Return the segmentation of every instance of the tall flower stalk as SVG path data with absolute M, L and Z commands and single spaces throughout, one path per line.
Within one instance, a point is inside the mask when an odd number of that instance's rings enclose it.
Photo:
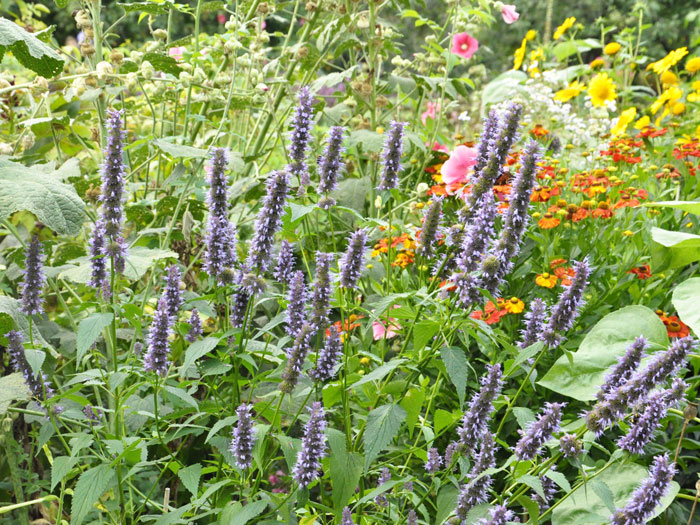
M 320 180 L 318 189 L 319 193 L 323 194 L 323 198 L 318 202 L 318 206 L 323 209 L 328 209 L 336 204 L 334 199 L 328 195 L 337 188 L 338 178 L 344 167 L 343 154 L 345 150 L 343 144 L 345 129 L 340 126 L 335 126 L 330 129 L 324 152 L 318 161 L 318 171 Z
M 325 414 L 322 404 L 319 402 L 314 402 L 310 408 L 310 417 L 305 429 L 300 452 L 293 470 L 293 475 L 296 482 L 305 487 L 318 478 L 322 459 L 325 455 L 326 449 L 326 438 L 324 432 L 326 427 Z
M 33 236 L 26 250 L 25 259 L 24 279 L 22 284 L 21 311 L 27 315 L 35 315 L 43 313 L 43 309 L 41 295 L 46 279 L 43 272 L 43 262 L 44 258 L 41 243 L 37 236 Z
M 405 123 L 392 121 L 390 125 L 390 129 L 384 144 L 382 156 L 382 171 L 380 183 L 377 187 L 378 190 L 390 190 L 398 187 L 400 166 L 400 161 L 403 149 L 403 139 Z
M 295 110 L 292 122 L 292 130 L 290 134 L 289 155 L 291 160 L 288 169 L 289 173 L 297 177 L 299 181 L 299 195 L 304 194 L 306 186 L 310 183 L 308 168 L 306 161 L 307 154 L 311 137 L 312 115 L 313 117 L 312 104 L 313 98 L 307 86 L 303 87 L 299 90 L 298 97 L 298 104 Z
M 223 148 L 213 148 L 210 154 L 210 160 L 207 169 L 210 187 L 207 202 L 209 209 L 209 214 L 205 238 L 205 266 L 207 273 L 221 284 L 231 283 L 233 279 L 233 272 L 232 267 L 236 261 L 236 231 L 228 217 L 229 184 L 226 172 L 229 162 L 228 151 Z

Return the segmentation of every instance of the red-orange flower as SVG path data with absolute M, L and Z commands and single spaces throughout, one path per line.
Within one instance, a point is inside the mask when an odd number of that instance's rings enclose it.
M 669 316 L 663 321 L 666 327 L 667 331 L 669 337 L 674 338 L 681 338 L 685 337 L 689 335 L 689 327 L 682 322 L 677 316 Z
M 497 299 L 498 304 L 494 304 L 491 300 L 487 302 L 483 311 L 479 310 L 475 311 L 469 316 L 474 319 L 483 320 L 486 324 L 491 325 L 499 322 L 502 317 L 509 312 L 505 309 L 505 302 L 501 299 Z
M 337 321 L 333 324 L 338 332 L 342 334 L 346 332 L 350 332 L 361 325 L 357 321 L 365 316 L 359 316 L 354 314 L 349 316 L 349 318 L 345 320 L 344 324 L 341 323 L 341 321 Z M 330 337 L 330 330 L 326 329 L 325 333 L 326 337 Z
M 648 264 L 644 264 L 644 265 L 637 267 L 631 269 L 626 272 L 636 275 L 638 279 L 643 280 L 650 278 L 652 274 L 650 270 L 650 266 Z
M 610 208 L 610 204 L 606 201 L 598 202 L 597 208 L 592 211 L 591 214 L 594 218 L 610 218 L 613 216 L 613 212 Z
M 559 225 L 561 221 L 548 212 L 538 221 L 538 225 L 543 229 L 550 229 L 555 227 Z

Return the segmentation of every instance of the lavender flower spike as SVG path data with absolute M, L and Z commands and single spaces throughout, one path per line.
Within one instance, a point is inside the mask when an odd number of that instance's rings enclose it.
M 314 290 L 312 302 L 312 324 L 319 327 L 319 332 L 329 324 L 330 302 L 332 291 L 330 273 L 330 266 L 334 259 L 334 254 L 318 252 L 316 258 L 316 278 L 314 284 Z
M 255 438 L 251 418 L 251 405 L 244 403 L 238 407 L 237 411 L 238 421 L 237 425 L 233 431 L 233 437 L 230 449 L 231 453 L 235 456 L 237 465 L 239 469 L 245 469 L 250 467 L 252 463 L 252 452 L 255 442 Z
M 521 339 L 518 345 L 522 350 L 538 341 L 540 339 L 544 326 L 546 314 L 546 304 L 541 298 L 535 298 L 530 304 L 530 310 L 525 314 L 526 326 L 521 332 Z
M 109 299 L 111 292 L 107 275 L 107 264 L 105 238 L 106 233 L 104 220 L 98 219 L 95 224 L 90 242 L 90 251 L 91 277 L 89 283 L 96 291 L 97 297 L 101 294 L 104 299 Z
M 610 518 L 611 525 L 634 525 L 646 523 L 647 519 L 650 517 L 661 500 L 667 493 L 676 470 L 675 465 L 669 462 L 668 454 L 661 456 L 656 456 L 653 464 L 649 471 L 649 475 L 635 491 L 626 506 L 622 509 L 617 509 Z
M 293 246 L 288 240 L 283 240 L 281 244 L 278 256 L 277 265 L 273 275 L 280 283 L 288 286 L 290 283 L 294 269 L 295 261 L 293 250 Z
M 425 469 L 428 473 L 433 474 L 439 471 L 442 465 L 442 459 L 437 448 L 433 447 L 428 450 L 428 455 L 427 461 L 425 464 Z
M 287 321 L 289 332 L 292 336 L 296 336 L 304 323 L 306 319 L 305 310 L 307 294 L 304 273 L 301 271 L 295 271 L 292 277 L 288 293 Z
M 536 421 L 530 423 L 530 424 L 524 432 L 521 431 L 522 437 L 515 447 L 514 452 L 515 456 L 521 461 L 533 459 L 537 456 L 544 443 L 550 439 L 552 435 L 559 427 L 561 419 L 561 411 L 565 404 L 561 403 L 546 403 L 545 408 L 538 416 Z
M 624 355 L 618 357 L 618 362 L 609 373 L 605 376 L 605 380 L 596 396 L 599 401 L 603 401 L 608 394 L 628 381 L 637 368 L 643 356 L 645 351 L 649 346 L 648 342 L 643 336 L 639 336 L 627 348 Z
M 181 274 L 176 265 L 171 265 L 168 270 L 168 275 L 163 295 L 166 299 L 168 312 L 171 317 L 173 322 L 177 320 L 180 309 L 183 303 L 182 292 L 180 289 Z
M 410 509 L 408 514 L 407 517 L 406 525 L 418 525 L 418 518 L 416 513 L 414 509 Z
M 442 199 L 436 196 L 432 201 L 425 214 L 421 233 L 419 250 L 423 257 L 429 258 L 433 256 L 436 243 L 437 245 L 440 222 L 442 215 Z
M 467 481 L 461 488 L 457 504 L 457 517 L 462 521 L 466 520 L 467 515 L 470 509 L 479 504 L 487 501 L 488 491 L 492 484 L 492 477 L 488 475 L 479 476 L 486 470 L 495 466 L 495 443 L 492 435 L 486 432 L 482 441 L 480 452 L 475 457 L 474 464 L 469 474 Z
M 232 280 L 231 267 L 236 261 L 236 232 L 228 217 L 229 186 L 226 171 L 229 162 L 228 151 L 224 148 L 215 148 L 211 151 L 209 164 L 207 168 L 209 179 L 210 188 L 207 200 L 209 211 L 205 240 L 206 249 L 205 256 L 206 271 L 222 285 Z
M 384 144 L 383 157 L 383 169 L 380 183 L 377 187 L 378 190 L 388 190 L 395 189 L 398 185 L 399 179 L 398 174 L 400 170 L 400 163 L 403 147 L 403 136 L 405 123 L 392 121 L 390 125 L 390 130 Z
M 324 153 L 318 160 L 318 169 L 320 180 L 318 191 L 324 195 L 317 205 L 323 209 L 328 209 L 335 205 L 335 200 L 329 196 L 330 192 L 336 189 L 338 176 L 344 167 L 343 152 L 344 128 L 340 126 L 334 126 L 330 130 Z
M 43 313 L 41 293 L 46 280 L 43 271 L 43 256 L 42 247 L 38 237 L 34 235 L 26 249 L 24 279 L 22 287 L 22 292 L 21 311 L 27 315 L 33 315 Z
M 164 377 L 167 373 L 169 363 L 167 358 L 170 347 L 168 339 L 172 328 L 172 318 L 169 313 L 167 300 L 166 297 L 162 296 L 154 313 L 153 319 L 148 338 L 148 349 L 144 357 L 144 369 L 147 371 L 152 371 Z
M 483 120 L 483 129 L 477 149 L 477 160 L 473 170 L 474 181 L 485 167 L 495 143 L 496 135 L 498 133 L 500 126 L 499 116 L 496 110 L 492 109 L 487 117 Z
M 123 195 L 126 173 L 123 157 L 124 142 L 125 134 L 122 129 L 123 125 L 123 112 L 110 110 L 107 114 L 105 125 L 107 129 L 107 138 L 102 169 L 102 190 L 100 199 L 102 204 L 102 219 L 105 225 L 105 231 L 108 242 L 105 253 L 114 259 L 115 269 L 121 273 L 124 269 L 126 253 L 126 246 L 121 232 L 123 212 Z
M 250 243 L 250 251 L 247 262 L 247 269 L 258 274 L 262 273 L 266 270 L 272 249 L 275 234 L 281 226 L 281 219 L 287 199 L 289 187 L 289 174 L 285 171 L 276 171 L 269 174 L 266 184 L 267 193 L 263 201 L 262 206 L 257 216 L 254 235 Z
M 26 358 L 25 349 L 23 345 L 23 336 L 19 331 L 13 330 L 4 335 L 8 340 L 8 353 L 15 372 L 21 372 L 24 377 L 26 385 L 34 397 L 40 400 L 45 400 L 53 396 L 53 391 L 45 377 L 40 371 L 36 376 Z
M 391 480 L 391 474 L 390 470 L 386 467 L 384 467 L 381 472 L 377 480 L 377 487 L 379 487 L 383 484 Z M 385 493 L 382 493 L 375 498 L 375 503 L 380 506 L 384 507 L 388 506 L 388 501 Z
M 288 350 L 287 355 L 288 361 L 282 376 L 283 381 L 280 385 L 280 390 L 285 393 L 291 393 L 296 385 L 303 368 L 304 361 L 310 349 L 310 340 L 314 333 L 314 329 L 308 324 L 304 324 L 300 329 L 296 336 L 292 347 Z
M 243 288 L 240 288 L 234 295 L 231 307 L 230 319 L 231 325 L 235 328 L 241 328 L 245 322 L 245 319 L 249 303 L 251 296 L 249 292 Z
M 583 293 L 587 284 L 591 269 L 586 258 L 583 260 L 574 264 L 575 275 L 570 286 L 561 294 L 558 302 L 553 309 L 547 326 L 543 334 L 543 340 L 551 347 L 557 346 L 562 340 L 561 332 L 564 332 L 571 328 L 575 320 L 579 316 L 579 311 L 584 302 L 583 297 Z
M 494 219 L 496 216 L 496 210 L 492 193 L 487 193 L 478 203 L 478 209 L 474 218 L 466 229 L 456 261 L 458 270 L 463 273 L 468 274 L 476 270 L 490 241 L 493 234 L 494 224 Z
M 365 247 L 367 240 L 367 234 L 364 229 L 359 229 L 352 234 L 349 241 L 347 249 L 340 262 L 340 272 L 339 281 L 341 286 L 348 289 L 355 288 L 359 279 L 363 268 L 365 257 Z
M 568 433 L 561 436 L 560 441 L 560 450 L 563 457 L 568 458 L 572 458 L 576 457 L 581 454 L 582 448 L 582 443 L 575 434 Z
M 320 382 L 331 379 L 335 375 L 334 370 L 338 360 L 342 354 L 343 348 L 343 344 L 338 331 L 334 325 L 329 328 L 330 335 L 326 338 L 324 346 L 319 353 L 315 368 L 308 373 L 315 381 Z
M 303 487 L 307 486 L 316 479 L 318 478 L 322 459 L 325 455 L 326 447 L 326 439 L 324 432 L 326 425 L 324 410 L 320 402 L 314 402 L 310 410 L 310 417 L 305 429 L 304 437 L 302 441 L 302 447 L 293 470 L 294 479 Z
M 342 513 L 342 520 L 341 525 L 357 525 L 353 522 L 352 518 L 352 514 L 350 508 L 346 506 L 343 510 Z
M 515 514 L 504 506 L 498 505 L 489 510 L 489 518 L 483 518 L 477 522 L 480 525 L 505 525 L 515 519 Z M 464 521 L 462 525 L 466 525 L 466 521 Z
M 305 187 L 309 182 L 308 168 L 306 164 L 306 158 L 311 138 L 311 120 L 313 115 L 312 106 L 313 97 L 307 87 L 303 87 L 299 90 L 298 97 L 298 105 L 295 111 L 292 122 L 292 130 L 289 137 L 290 140 L 289 151 L 291 162 L 288 167 L 289 172 L 299 177 L 300 186 L 299 193 L 303 194 Z
M 464 452 L 468 454 L 475 448 L 478 441 L 484 435 L 493 406 L 493 402 L 500 392 L 502 381 L 502 369 L 500 364 L 487 366 L 487 371 L 481 380 L 481 388 L 479 392 L 473 395 L 468 408 L 462 421 L 462 426 L 457 430 L 460 437 L 460 441 L 464 447 Z
M 202 326 L 201 321 L 198 310 L 194 307 L 191 311 L 189 323 L 190 325 L 190 329 L 186 336 L 186 340 L 191 343 L 195 342 L 202 334 Z

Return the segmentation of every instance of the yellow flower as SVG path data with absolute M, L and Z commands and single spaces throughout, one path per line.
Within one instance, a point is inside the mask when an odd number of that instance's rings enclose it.
M 692 88 L 697 91 L 700 91 L 700 81 L 694 81 L 692 84 Z
M 652 114 L 656 114 L 663 105 L 667 103 L 671 104 L 676 101 L 682 97 L 682 90 L 676 86 L 672 86 L 665 89 L 653 104 L 650 107 Z
M 530 41 L 535 39 L 536 35 L 536 31 L 534 30 L 530 30 L 526 33 L 525 40 L 526 40 Z
M 558 277 L 555 275 L 546 273 L 536 275 L 536 284 L 542 287 L 552 288 L 556 285 L 558 281 Z
M 649 126 L 650 124 L 650 117 L 646 115 L 644 115 L 635 123 L 634 127 L 639 130 L 643 129 Z
M 514 61 L 513 70 L 519 70 L 522 66 L 526 51 L 526 46 L 528 40 L 526 36 L 522 41 L 520 48 L 515 51 L 514 56 Z
M 693 92 L 689 94 L 686 97 L 689 102 L 700 102 L 700 92 Z
M 633 121 L 636 116 L 636 107 L 632 107 L 622 112 L 615 125 L 611 130 L 612 136 L 616 137 L 624 134 L 629 124 Z
M 524 308 L 524 303 L 520 299 L 516 297 L 512 297 L 511 299 L 504 303 L 504 307 L 509 313 L 514 314 L 518 314 L 523 312 Z
M 588 92 L 591 97 L 591 100 L 594 106 L 600 107 L 604 106 L 606 101 L 611 101 L 617 98 L 617 96 L 615 91 L 616 87 L 612 79 L 608 75 L 607 73 L 598 73 L 590 82 Z
M 671 112 L 675 115 L 681 115 L 685 110 L 685 104 L 681 102 L 676 102 L 671 108 Z
M 670 53 L 660 60 L 652 63 L 647 66 L 647 70 L 652 70 L 659 75 L 668 70 L 680 61 L 688 52 L 687 47 L 682 47 L 670 52 Z
M 700 71 L 700 57 L 691 57 L 693 58 L 689 58 L 686 62 L 685 68 L 689 73 L 693 74 L 699 71 Z
M 578 81 L 574 81 L 573 83 L 570 83 L 568 87 L 558 91 L 555 95 L 554 99 L 559 101 L 566 102 L 573 98 L 577 96 L 586 89 L 586 86 Z
M 553 36 L 553 40 L 557 40 L 562 37 L 567 30 L 572 27 L 576 20 L 576 17 L 569 17 L 557 28 Z
M 616 42 L 612 42 L 605 45 L 603 50 L 604 54 L 609 55 L 613 55 L 617 54 L 620 50 L 622 46 L 618 43 Z
M 678 79 L 676 75 L 671 71 L 666 71 L 660 75 L 660 79 L 663 84 L 668 85 L 673 85 L 678 84 Z
M 601 58 L 596 58 L 590 63 L 590 67 L 593 69 L 604 65 L 605 63 L 605 61 Z
M 630 237 L 634 235 L 634 232 L 633 232 L 629 230 L 626 230 L 622 232 L 623 235 L 627 237 Z

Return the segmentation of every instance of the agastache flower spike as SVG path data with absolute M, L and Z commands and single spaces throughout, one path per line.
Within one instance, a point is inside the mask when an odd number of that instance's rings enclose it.
M 288 240 L 283 240 L 279 251 L 277 265 L 273 275 L 281 283 L 288 286 L 290 283 L 294 269 L 295 261 L 293 250 L 293 246 Z
M 299 332 L 306 319 L 305 309 L 307 293 L 304 273 L 301 271 L 295 271 L 292 277 L 288 293 L 287 322 L 290 334 L 294 336 Z
M 272 249 L 274 237 L 281 225 L 281 218 L 283 214 L 289 188 L 289 174 L 284 171 L 276 171 L 269 174 L 266 184 L 267 192 L 256 220 L 255 227 L 255 232 L 250 243 L 250 251 L 246 265 L 248 270 L 260 274 L 266 270 Z
M 22 287 L 22 292 L 21 311 L 27 315 L 42 314 L 43 310 L 41 296 L 42 290 L 46 280 L 43 271 L 43 256 L 42 247 L 38 237 L 34 235 L 26 249 L 25 262 L 24 279 Z
M 109 110 L 105 124 L 107 131 L 107 138 L 102 169 L 102 190 L 100 199 L 102 204 L 102 219 L 104 223 L 107 240 L 106 254 L 114 258 L 115 268 L 120 274 L 124 270 L 126 251 L 126 245 L 121 233 L 123 210 L 123 194 L 126 172 L 123 159 L 123 143 L 125 134 L 122 130 L 123 123 L 122 118 L 124 112 Z
M 561 403 L 545 403 L 545 409 L 538 415 L 537 420 L 531 423 L 524 432 L 521 432 L 522 436 L 514 450 L 515 455 L 520 461 L 535 459 L 544 443 L 550 439 L 552 435 L 559 427 L 561 419 L 561 411 L 565 404 Z
M 377 187 L 378 190 L 388 190 L 395 189 L 398 185 L 399 179 L 398 174 L 401 168 L 400 163 L 403 147 L 403 136 L 405 123 L 392 121 L 390 125 L 390 130 L 384 144 L 383 156 L 383 169 L 380 183 Z
M 584 302 L 583 297 L 583 293 L 586 287 L 591 270 L 589 265 L 587 259 L 574 264 L 575 275 L 570 286 L 561 294 L 558 303 L 554 306 L 547 326 L 543 334 L 543 340 L 551 347 L 557 346 L 561 342 L 562 338 L 561 333 L 570 329 L 575 321 Z
M 302 446 L 293 471 L 294 478 L 301 486 L 305 487 L 318 478 L 322 459 L 325 455 L 326 449 L 326 440 L 324 432 L 326 425 L 324 410 L 320 402 L 314 402 L 310 410 L 310 418 L 305 428 L 304 437 L 302 441 Z
M 355 288 L 359 279 L 364 264 L 365 256 L 365 247 L 367 240 L 367 234 L 363 228 L 354 232 L 350 238 L 347 249 L 340 262 L 340 272 L 339 281 L 341 286 L 348 289 Z
M 241 469 L 245 469 L 250 467 L 253 459 L 252 455 L 255 439 L 251 418 L 251 405 L 244 403 L 238 407 L 237 411 L 238 421 L 236 426 L 233 431 L 233 437 L 230 449 L 236 460 L 236 465 Z
M 416 513 L 414 509 L 411 509 L 408 514 L 407 517 L 406 525 L 418 525 L 418 518 Z
M 314 333 L 314 329 L 308 324 L 304 324 L 300 329 L 296 336 L 292 347 L 288 350 L 287 355 L 288 361 L 282 376 L 283 381 L 280 385 L 280 390 L 285 393 L 291 393 L 296 385 L 303 368 L 304 361 L 310 349 L 310 340 Z
M 487 248 L 493 234 L 494 226 L 494 219 L 496 215 L 496 210 L 492 193 L 487 193 L 478 203 L 478 208 L 473 220 L 467 227 L 462 241 L 459 253 L 456 260 L 458 271 L 468 274 L 476 270 Z
M 230 320 L 231 324 L 234 328 L 241 328 L 244 324 L 249 302 L 251 297 L 250 293 L 242 287 L 234 294 L 231 306 Z
M 104 299 L 109 299 L 111 292 L 107 275 L 107 261 L 105 239 L 106 231 L 103 219 L 98 219 L 95 224 L 90 242 L 90 252 L 91 274 L 89 285 L 95 289 L 98 296 L 101 294 Z
M 311 120 L 313 115 L 312 106 L 313 97 L 307 87 L 302 87 L 298 93 L 298 105 L 295 111 L 292 122 L 292 130 L 289 137 L 290 140 L 289 151 L 291 162 L 288 167 L 289 172 L 298 177 L 300 183 L 299 194 L 303 194 L 305 190 L 305 186 L 309 183 L 308 167 L 306 163 L 307 152 L 311 138 Z
M 144 369 L 147 371 L 152 371 L 163 377 L 167 374 L 169 363 L 167 359 L 170 346 L 168 338 L 171 332 L 172 326 L 172 318 L 169 313 L 167 300 L 166 296 L 162 296 L 159 301 L 153 316 L 153 320 L 150 329 L 148 339 L 148 349 L 144 357 Z
M 467 481 L 461 488 L 457 504 L 457 517 L 461 520 L 465 520 L 470 509 L 479 504 L 487 501 L 488 491 L 492 484 L 492 478 L 489 474 L 479 477 L 484 471 L 495 466 L 495 443 L 491 434 L 485 433 L 482 441 L 480 450 L 474 459 L 474 463 L 468 477 Z
M 626 506 L 622 509 L 617 509 L 610 518 L 611 525 L 636 525 L 646 523 L 661 500 L 667 493 L 676 470 L 675 465 L 669 462 L 668 454 L 655 457 L 653 465 L 649 471 L 649 475 L 635 491 Z
M 486 430 L 490 414 L 493 408 L 493 402 L 500 392 L 502 381 L 502 370 L 500 364 L 487 366 L 487 371 L 481 380 L 481 390 L 473 395 L 468 408 L 462 421 L 462 426 L 458 430 L 460 441 L 464 447 L 464 451 L 467 455 L 475 448 L 477 443 Z
M 313 325 L 319 327 L 319 332 L 329 324 L 330 300 L 332 291 L 331 287 L 330 266 L 334 259 L 334 254 L 318 252 L 316 258 L 316 278 L 314 284 L 314 289 L 312 303 L 312 314 L 311 321 Z
M 505 525 L 515 519 L 515 514 L 502 505 L 497 505 L 489 511 L 489 518 L 483 518 L 476 522 L 480 525 Z M 466 521 L 464 521 L 462 525 L 466 525 Z
M 517 344 L 521 349 L 525 349 L 539 340 L 541 336 L 545 321 L 546 313 L 546 304 L 541 298 L 535 298 L 530 304 L 530 308 L 524 317 L 526 322 L 525 327 L 521 332 L 521 341 Z
M 186 340 L 191 343 L 195 342 L 202 334 L 202 326 L 201 321 L 198 310 L 194 307 L 191 311 L 189 323 L 190 325 L 190 329 L 186 336 Z
M 338 330 L 335 326 L 331 326 L 329 330 L 330 334 L 326 339 L 323 347 L 319 352 L 315 368 L 308 373 L 316 381 L 321 382 L 330 379 L 334 376 L 334 370 L 339 358 L 342 354 L 343 346 Z
M 434 255 L 434 248 L 437 243 L 440 223 L 442 215 L 442 199 L 436 196 L 432 201 L 425 213 L 421 233 L 419 244 L 419 252 L 423 257 L 430 258 Z
M 323 156 L 318 159 L 318 169 L 320 180 L 318 189 L 320 193 L 324 194 L 324 198 L 319 201 L 318 206 L 325 210 L 335 205 L 335 200 L 328 196 L 330 192 L 336 189 L 338 176 L 344 167 L 343 152 L 344 128 L 340 126 L 334 126 L 330 130 Z
M 40 400 L 45 400 L 53 396 L 53 391 L 45 377 L 40 371 L 36 376 L 26 358 L 25 349 L 23 345 L 23 336 L 19 331 L 13 330 L 4 335 L 8 340 L 8 351 L 13 367 L 16 372 L 21 372 L 24 377 L 26 385 L 34 397 Z
M 499 131 L 500 125 L 499 116 L 496 110 L 492 109 L 487 117 L 483 122 L 483 129 L 477 149 L 477 158 L 474 166 L 472 178 L 474 182 L 486 165 L 493 147 L 497 132 Z
M 433 447 L 428 450 L 427 459 L 425 465 L 425 469 L 428 473 L 433 474 L 439 471 L 442 465 L 442 459 L 437 448 Z
M 353 522 L 352 518 L 352 514 L 350 508 L 346 506 L 343 510 L 342 513 L 342 520 L 341 525 L 357 525 Z
M 381 472 L 378 478 L 377 483 L 377 487 L 379 487 L 383 484 L 391 480 L 391 473 L 388 468 L 384 467 Z M 388 501 L 385 493 L 378 495 L 375 499 L 375 503 L 380 506 L 384 507 L 388 506 Z
M 165 288 L 163 294 L 166 300 L 168 313 L 172 319 L 173 323 L 178 318 L 180 309 L 183 303 L 182 293 L 180 289 L 180 283 L 181 275 L 179 270 L 176 265 L 171 265 L 168 270 L 168 275 Z
M 576 457 L 581 454 L 582 448 L 582 443 L 575 434 L 564 434 L 560 439 L 560 449 L 562 456 L 566 458 L 571 458 Z
M 637 368 L 643 356 L 645 351 L 649 346 L 648 342 L 643 336 L 639 336 L 627 348 L 624 355 L 618 357 L 618 362 L 613 368 L 610 373 L 605 376 L 605 380 L 596 396 L 599 401 L 603 401 L 608 394 L 628 381 Z

